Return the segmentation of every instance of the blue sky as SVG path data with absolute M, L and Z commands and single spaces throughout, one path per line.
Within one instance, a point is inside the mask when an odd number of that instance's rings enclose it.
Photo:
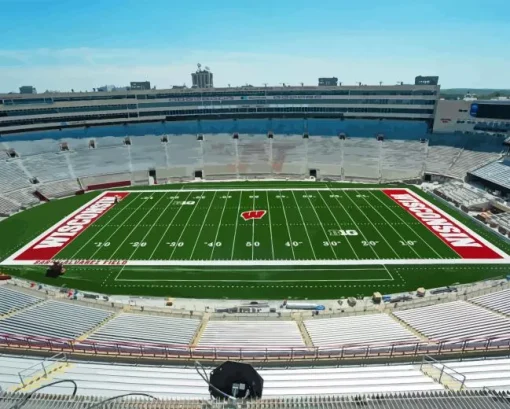
M 252 84 L 316 84 L 318 76 L 336 76 L 346 84 L 412 81 L 416 75 L 439 75 L 443 87 L 481 87 L 510 88 L 510 45 L 510 0 L 437 0 L 417 1 L 373 0 L 347 1 L 259 0 L 255 1 L 209 0 L 174 1 L 152 0 L 141 1 L 121 0 L 0 0 L 3 40 L 0 44 L 0 91 L 15 91 L 22 84 L 34 85 L 40 90 L 85 90 L 105 84 L 125 85 L 132 80 L 149 80 L 159 88 L 190 82 L 190 73 L 199 61 L 213 70 L 217 86 Z

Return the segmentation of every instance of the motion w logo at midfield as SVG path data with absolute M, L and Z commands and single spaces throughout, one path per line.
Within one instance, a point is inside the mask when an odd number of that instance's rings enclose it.
M 252 210 L 250 211 L 246 211 L 241 213 L 241 217 L 246 221 L 251 220 L 260 219 L 268 212 L 265 210 Z

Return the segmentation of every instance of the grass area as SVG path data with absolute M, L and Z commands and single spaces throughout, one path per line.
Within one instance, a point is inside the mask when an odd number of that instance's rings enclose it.
M 2 271 L 36 281 L 110 294 L 152 295 L 173 297 L 270 299 L 287 298 L 326 299 L 379 292 L 386 293 L 410 291 L 422 286 L 429 288 L 458 282 L 463 283 L 510 274 L 510 265 L 440 264 L 442 259 L 456 259 L 460 256 L 407 212 L 380 191 L 364 190 L 372 185 L 308 182 L 232 182 L 208 184 L 203 183 L 170 185 L 138 189 L 100 218 L 57 255 L 61 259 L 114 260 L 166 260 L 176 262 L 180 265 L 68 266 L 66 275 L 56 280 L 44 278 L 44 266 L 3 266 Z M 0 258 L 4 259 L 41 233 L 95 197 L 97 192 L 56 201 L 27 210 L 0 223 Z M 465 215 L 451 208 L 433 196 L 412 188 L 421 195 L 510 255 L 510 244 L 482 227 Z M 239 214 L 252 210 L 265 210 L 263 217 L 244 220 Z M 437 265 L 411 265 L 409 259 L 437 259 Z M 325 265 L 321 263 L 336 260 L 360 260 L 352 265 Z M 215 260 L 234 260 L 231 266 L 206 265 Z M 306 261 L 311 265 L 289 266 L 288 261 Z M 262 261 L 275 261 L 271 266 L 256 265 Z M 182 265 L 189 261 L 199 261 L 203 265 Z M 382 263 L 378 260 L 394 260 L 395 264 Z M 344 187 L 349 190 L 319 190 Z

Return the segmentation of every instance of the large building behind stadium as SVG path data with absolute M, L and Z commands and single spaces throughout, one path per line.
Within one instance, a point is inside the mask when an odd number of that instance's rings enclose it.
M 18 93 L 0 94 L 0 408 L 201 408 L 206 407 L 301 408 L 508 408 L 510 381 L 510 100 L 443 99 L 438 77 L 417 76 L 411 84 L 344 85 L 335 78 L 320 78 L 318 86 L 215 87 L 209 69 L 195 73 L 193 88 L 157 89 L 142 81 L 122 89 L 105 87 L 89 92 L 38 92 L 28 85 Z

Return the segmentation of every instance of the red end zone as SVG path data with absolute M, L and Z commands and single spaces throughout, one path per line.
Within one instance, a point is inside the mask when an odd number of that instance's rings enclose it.
M 502 259 L 503 257 L 492 249 L 479 239 L 469 232 L 457 222 L 449 216 L 435 207 L 428 204 L 418 196 L 404 189 L 386 189 L 382 191 L 390 198 L 398 204 L 419 221 L 464 259 Z
M 37 239 L 27 248 L 15 257 L 14 260 L 51 260 L 64 248 L 68 245 L 91 224 L 93 223 L 114 206 L 116 197 L 122 199 L 128 195 L 128 192 L 107 192 L 74 213 L 70 216 Z

